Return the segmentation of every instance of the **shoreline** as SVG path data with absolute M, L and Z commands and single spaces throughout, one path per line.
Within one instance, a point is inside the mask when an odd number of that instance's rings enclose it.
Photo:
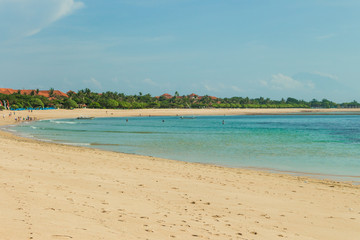
M 0 111 L 0 125 L 4 125 L 4 121 L 8 119 L 7 115 L 11 112 L 23 116 L 36 116 L 38 120 L 45 119 L 53 119 L 74 118 L 85 115 L 91 117 L 117 117 L 160 116 L 167 116 L 208 115 L 208 116 L 215 115 L 265 115 L 263 114 L 269 115 L 301 113 L 307 114 L 345 112 L 349 113 L 354 112 L 360 113 L 360 108 L 316 109 L 294 108 L 261 108 L 257 109 L 253 108 L 249 109 L 221 109 L 217 108 L 211 109 L 206 108 L 204 109 L 77 109 L 69 110 L 65 109 L 47 110 L 32 110 L 14 111 L 6 110 Z M 1 118 L 1 115 L 5 115 L 5 118 Z
M 289 170 L 284 170 L 273 168 L 265 167 L 243 166 L 233 166 L 217 164 L 212 163 L 192 162 L 167 158 L 163 158 L 159 157 L 134 153 L 118 152 L 119 151 L 108 150 L 100 149 L 102 148 L 91 147 L 90 148 L 91 144 L 87 145 L 83 145 L 80 143 L 69 144 L 71 143 L 57 142 L 52 140 L 46 139 L 38 139 L 34 137 L 29 137 L 23 136 L 14 132 L 8 131 L 10 130 L 1 129 L 2 126 L 0 126 L 0 132 L 5 132 L 10 134 L 19 138 L 31 140 L 37 142 L 49 143 L 58 145 L 63 146 L 70 146 L 88 149 L 95 149 L 108 152 L 116 153 L 133 156 L 142 157 L 156 158 L 164 160 L 179 162 L 188 163 L 192 163 L 206 166 L 208 165 L 228 169 L 248 170 L 253 171 L 272 174 L 280 174 L 286 176 L 297 178 L 304 178 L 327 182 L 328 183 L 342 183 L 349 184 L 355 186 L 360 186 L 360 176 L 347 175 L 337 174 L 331 174 L 312 172 L 295 171 Z M 349 180 L 344 180 L 343 178 L 347 179 Z
M 0 130 L 0 209 L 2 213 L 0 235 L 4 240 L 23 239 L 167 239 L 302 239 L 356 239 L 360 234 L 360 187 L 346 182 L 340 182 L 241 168 L 232 168 L 200 163 L 193 163 L 132 154 L 126 154 L 90 148 L 45 142 L 21 137 Z M 66 112 L 60 111 L 50 116 L 53 120 L 59 115 L 70 115 Z M 45 119 L 46 115 L 41 114 L 38 119 Z
M 330 179 L 321 179 L 312 176 L 335 176 L 356 177 L 360 178 L 360 176 L 353 176 L 330 174 L 312 173 L 292 171 L 258 167 L 245 166 L 239 167 L 233 167 L 224 165 L 220 165 L 211 163 L 193 162 L 164 158 L 153 156 L 137 154 L 138 153 L 130 153 L 120 152 L 109 150 L 105 150 L 98 148 L 92 148 L 87 146 L 83 146 L 74 144 L 68 144 L 59 142 L 55 142 L 51 140 L 31 138 L 18 135 L 11 132 L 0 130 L 0 138 L 7 134 L 8 137 L 16 139 L 18 141 L 40 144 L 42 143 L 62 147 L 67 147 L 78 148 L 83 151 L 90 150 L 100 151 L 132 157 L 155 159 L 162 161 L 172 162 L 182 164 L 193 164 L 197 166 L 210 167 L 218 168 L 223 170 L 240 171 L 244 171 L 255 172 L 261 174 L 275 175 L 296 180 L 297 179 L 301 179 L 316 182 L 320 182 L 326 184 L 344 184 L 344 186 L 348 186 L 358 188 L 360 189 L 360 184 L 354 184 L 353 181 L 346 181 Z M 298 174 L 304 174 L 302 175 L 296 175 Z
M 227 113 L 228 116 L 233 115 L 289 115 L 305 113 L 305 115 L 327 115 L 336 112 L 344 112 L 349 113 L 356 112 L 360 112 L 360 108 L 358 109 L 347 109 L 347 111 L 343 111 L 343 109 L 270 109 L 250 109 L 250 112 L 245 109 L 209 109 L 211 110 L 215 110 L 215 112 L 203 112 L 203 109 L 185 109 L 185 112 L 189 110 L 193 113 L 195 112 L 197 116 L 217 116 L 226 115 L 226 114 L 217 115 L 217 113 Z M 266 167 L 244 166 L 234 166 L 222 165 L 211 163 L 189 162 L 183 160 L 167 159 L 167 160 L 208 165 L 234 169 L 246 169 L 269 173 L 282 174 L 295 177 L 305 177 L 311 179 L 316 179 L 321 181 L 340 182 L 356 185 L 360 185 L 360 176 L 339 174 L 332 174 L 313 172 L 308 172 L 289 170 L 284 170 Z M 144 113 L 140 113 L 143 109 L 138 110 L 134 109 L 124 110 L 119 110 L 101 109 L 102 112 L 99 116 L 98 109 L 95 110 L 97 118 L 114 117 L 148 117 Z M 14 133 L 1 127 L 5 128 L 11 125 L 2 125 L 0 121 L 0 131 L 4 131 L 19 137 L 47 143 L 59 144 L 66 146 L 72 146 L 91 149 L 103 150 L 104 149 L 89 146 L 81 145 L 81 143 L 69 144 L 62 142 L 57 142 L 47 139 L 40 139 L 23 136 L 19 133 Z M 180 116 L 177 111 L 183 112 L 184 109 L 170 109 L 176 112 L 166 114 L 166 109 L 162 109 L 160 113 L 155 112 L 154 116 Z M 57 120 L 72 119 L 77 117 L 63 118 L 54 118 L 48 115 L 49 118 L 35 120 L 35 121 L 44 120 Z M 137 156 L 154 157 L 150 156 L 133 153 L 120 152 L 108 150 L 104 150 L 107 151 L 123 154 L 128 154 Z M 84 111 L 89 109 L 77 109 L 75 110 L 64 110 L 67 111 L 73 111 L 71 116 L 78 114 L 76 110 Z M 13 125 L 24 123 L 25 122 L 15 122 Z M 114 111 L 118 114 L 114 115 L 112 111 Z M 36 110 L 39 111 L 50 111 L 48 110 Z M 133 111 L 130 115 L 128 111 Z M 106 116 L 103 115 L 105 110 Z M 49 110 L 52 111 L 59 111 L 57 110 Z M 119 111 L 122 116 L 119 116 Z M 145 109 L 147 111 L 152 109 Z M 206 113 L 213 113 L 209 115 Z M 189 112 L 187 115 L 191 115 Z

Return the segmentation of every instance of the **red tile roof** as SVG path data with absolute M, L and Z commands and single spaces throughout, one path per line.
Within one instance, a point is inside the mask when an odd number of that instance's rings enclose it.
M 33 92 L 34 91 L 34 95 L 44 96 L 45 97 L 50 98 L 50 91 L 48 90 L 41 90 L 37 95 L 36 90 L 21 90 L 20 89 L 20 93 L 23 94 L 30 95 L 32 91 Z M 19 90 L 12 89 L 8 88 L 0 88 L 0 93 L 10 95 L 10 94 L 17 93 Z M 59 96 L 68 97 L 68 95 L 58 90 L 54 90 L 53 93 L 54 96 Z
M 0 93 L 9 95 L 10 94 L 17 92 L 17 91 L 12 89 L 6 88 L 0 88 Z
M 161 96 L 166 97 L 164 98 L 169 99 L 173 97 L 173 96 L 167 93 L 166 93 Z

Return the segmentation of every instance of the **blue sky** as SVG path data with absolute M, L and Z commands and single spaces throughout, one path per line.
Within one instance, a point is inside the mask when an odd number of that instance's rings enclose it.
M 222 97 L 239 96 L 281 98 L 294 97 L 307 100 L 327 98 L 338 102 L 355 100 L 360 101 L 360 66 L 360 1 L 348 0 L 273 0 L 122 0 L 0 0 L 0 87 L 27 89 L 32 88 L 70 90 L 79 90 L 87 87 L 98 92 L 115 91 L 133 94 L 140 92 L 158 95 L 166 92 L 172 94 L 177 91 L 182 95 L 194 92 Z

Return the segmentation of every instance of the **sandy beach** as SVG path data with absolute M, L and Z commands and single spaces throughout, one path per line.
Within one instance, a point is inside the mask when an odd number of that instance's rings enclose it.
M 246 169 L 237 169 L 112 152 L 44 142 L 19 137 L 7 132 L 0 131 L 0 239 L 8 240 L 21 239 L 145 239 L 268 239 L 325 239 L 347 240 L 360 239 L 360 187 L 347 183 L 293 176 Z M 74 118 L 80 116 L 102 117 L 143 116 L 272 114 L 307 111 L 359 111 L 359 109 L 310 110 L 306 109 L 182 109 L 105 110 L 78 109 L 74 110 L 22 111 L 10 116 L 8 111 L 0 111 L 0 125 L 16 124 L 14 117 L 30 117 L 38 119 Z
M 119 117 L 160 116 L 177 116 L 216 115 L 254 115 L 275 114 L 298 113 L 313 114 L 331 112 L 360 112 L 360 109 L 352 108 L 354 109 L 300 109 L 295 108 L 291 109 L 131 109 L 127 110 L 113 109 L 80 109 L 66 110 L 62 109 L 54 110 L 45 110 L 23 111 L 10 111 L 6 110 L 0 112 L 0 126 L 3 125 L 16 124 L 15 117 L 25 118 L 29 116 L 38 120 L 45 119 L 75 118 L 80 116 L 95 117 Z M 12 116 L 8 116 L 11 112 Z

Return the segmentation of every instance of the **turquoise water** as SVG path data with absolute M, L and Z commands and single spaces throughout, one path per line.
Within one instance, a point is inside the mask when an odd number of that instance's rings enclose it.
M 45 140 L 91 147 L 121 152 L 153 156 L 183 161 L 207 163 L 235 167 L 250 167 L 267 168 L 276 170 L 335 175 L 360 176 L 360 115 L 354 115 L 268 115 L 266 116 L 200 116 L 193 119 L 181 119 L 177 117 L 142 117 L 128 118 L 98 118 L 91 120 L 83 120 L 71 119 L 38 121 L 13 127 L 12 129 L 27 136 Z M 225 124 L 221 124 L 224 119 Z

